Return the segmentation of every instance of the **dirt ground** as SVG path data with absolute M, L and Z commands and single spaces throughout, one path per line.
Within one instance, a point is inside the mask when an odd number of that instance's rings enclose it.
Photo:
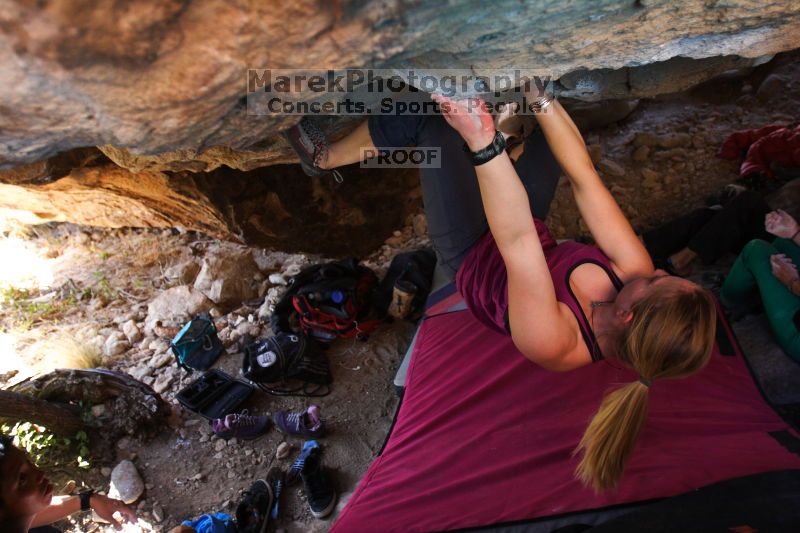
M 22 271 L 8 274 L 29 300 L 39 297 L 50 305 L 26 311 L 7 303 L 0 307 L 0 346 L 4 353 L 0 377 L 12 382 L 32 373 L 70 364 L 72 355 L 57 349 L 71 339 L 79 345 L 96 346 L 129 319 L 140 325 L 145 319 L 147 303 L 162 291 L 179 283 L 167 275 L 171 267 L 190 257 L 200 261 L 213 243 L 203 236 L 175 231 L 101 230 L 62 224 L 31 228 L 14 228 L 0 243 L 4 257 L 27 258 L 16 262 Z M 647 228 L 703 204 L 705 197 L 737 179 L 738 164 L 715 157 L 721 142 L 733 131 L 796 121 L 800 100 L 800 65 L 785 60 L 770 70 L 778 79 L 771 88 L 758 86 L 769 72 L 715 81 L 684 94 L 642 102 L 624 122 L 587 133 L 585 138 L 608 185 L 636 228 Z M 114 451 L 115 458 L 72 477 L 100 490 L 108 489 L 109 471 L 120 458 L 132 458 L 147 487 L 138 508 L 142 521 L 128 531 L 163 531 L 204 512 L 223 511 L 232 513 L 242 490 L 273 466 L 288 468 L 303 440 L 284 437 L 274 429 L 255 442 L 227 442 L 212 437 L 207 421 L 185 411 L 176 427 L 164 426 L 152 440 L 123 439 Z M 340 340 L 327 354 L 335 377 L 331 395 L 316 400 L 331 430 L 321 441 L 324 461 L 340 497 L 337 514 L 382 446 L 399 401 L 391 382 L 414 332 L 413 324 L 397 321 L 374 333 L 367 343 Z M 283 516 L 270 530 L 327 531 L 335 516 L 323 522 L 312 518 L 299 485 L 288 490 L 282 501 Z M 428 244 L 420 224 L 399 228 L 389 242 L 366 260 L 381 273 L 394 254 Z M 121 353 L 103 358 L 104 367 L 130 372 L 145 365 L 160 353 L 157 336 L 146 336 Z M 566 182 L 559 189 L 548 220 L 558 237 L 576 236 L 584 232 Z M 256 250 L 263 258 L 261 297 L 276 286 L 267 277 L 319 258 Z M 257 391 L 246 406 L 253 413 L 268 413 L 278 409 L 302 409 L 310 403 L 307 399 L 273 397 Z M 167 363 L 153 370 L 151 383 L 166 375 L 163 397 L 174 404 L 174 394 L 194 377 Z M 257 306 L 221 310 L 222 320 L 232 324 L 246 319 L 267 335 L 269 329 L 257 317 Z M 236 377 L 242 362 L 234 342 L 215 366 Z M 277 460 L 274 452 L 284 440 L 295 446 L 289 458 Z M 71 531 L 91 531 L 104 527 L 89 521 L 71 523 Z M 83 299 L 64 300 L 65 288 L 89 289 Z M 62 471 L 53 477 L 62 484 L 70 477 Z

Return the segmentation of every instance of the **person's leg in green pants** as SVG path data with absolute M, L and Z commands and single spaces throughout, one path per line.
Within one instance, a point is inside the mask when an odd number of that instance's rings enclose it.
M 800 309 L 800 297 L 796 296 L 772 274 L 770 256 L 781 253 L 788 255 L 796 265 L 800 265 L 800 248 L 789 240 L 778 238 L 772 243 L 757 239 L 748 242 L 735 262 L 722 287 L 720 296 L 723 304 L 728 307 L 746 304 L 749 298 L 756 289 L 760 292 L 761 299 L 776 340 L 786 353 L 794 359 L 800 361 L 800 333 L 793 321 L 793 317 Z

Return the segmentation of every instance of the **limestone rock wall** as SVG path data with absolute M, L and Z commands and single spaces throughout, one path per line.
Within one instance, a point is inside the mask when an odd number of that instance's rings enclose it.
M 0 167 L 36 161 L 73 147 L 111 145 L 103 150 L 115 161 L 138 170 L 211 170 L 223 164 L 244 170 L 294 160 L 278 133 L 297 118 L 288 116 L 254 117 L 244 113 L 246 68 L 333 68 L 362 67 L 471 68 L 478 74 L 489 69 L 548 69 L 560 78 L 565 94 L 586 99 L 646 96 L 678 89 L 729 68 L 747 66 L 755 59 L 800 46 L 800 20 L 796 0 L 730 0 L 726 1 L 624 0 L 563 1 L 559 0 L 429 1 L 300 0 L 296 2 L 225 0 L 52 0 L 45 2 L 0 0 Z M 135 160 L 134 154 L 156 156 L 157 160 Z

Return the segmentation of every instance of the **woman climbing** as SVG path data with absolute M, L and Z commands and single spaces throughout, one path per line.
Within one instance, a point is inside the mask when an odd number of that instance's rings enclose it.
M 348 136 L 328 147 L 323 134 L 308 120 L 303 120 L 287 134 L 309 173 L 316 175 L 359 161 L 361 147 L 381 148 L 406 146 L 441 147 L 442 168 L 421 168 L 421 181 L 429 234 L 442 267 L 452 276 L 474 317 L 491 329 L 509 335 L 523 356 L 549 370 L 568 371 L 604 358 L 615 359 L 637 372 L 640 378 L 607 394 L 576 449 L 582 456 L 576 475 L 600 492 L 616 485 L 646 417 L 649 388 L 662 379 L 684 377 L 699 371 L 709 360 L 715 338 L 716 308 L 710 292 L 689 281 L 654 270 L 652 260 L 596 172 L 577 127 L 560 104 L 548 95 L 537 102 L 541 112 L 535 115 L 540 128 L 513 151 L 518 157 L 513 163 L 505 149 L 505 135 L 497 131 L 493 118 L 480 100 L 456 101 L 434 94 L 443 115 L 425 116 L 372 116 Z M 562 169 L 568 177 L 581 215 L 598 247 L 570 241 L 557 245 L 544 223 Z

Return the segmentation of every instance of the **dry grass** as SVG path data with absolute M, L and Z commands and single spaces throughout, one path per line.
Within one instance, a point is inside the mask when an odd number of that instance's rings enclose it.
M 42 356 L 42 364 L 51 369 L 63 368 L 80 369 L 96 368 L 103 365 L 103 357 L 99 350 L 91 345 L 77 341 L 74 337 L 64 334 L 59 334 L 41 342 L 38 348 Z

